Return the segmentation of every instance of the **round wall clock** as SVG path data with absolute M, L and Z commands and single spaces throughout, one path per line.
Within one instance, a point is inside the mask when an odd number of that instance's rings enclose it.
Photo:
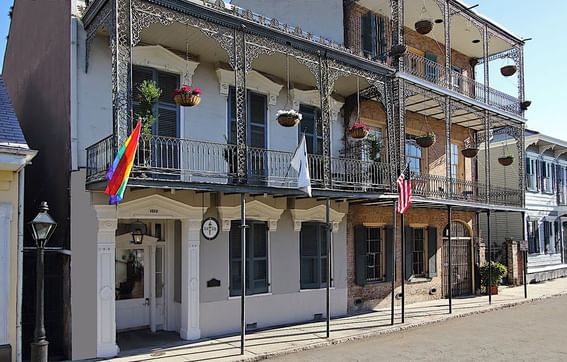
M 208 240 L 212 240 L 216 238 L 217 237 L 220 230 L 218 221 L 214 218 L 210 217 L 210 218 L 205 219 L 202 224 L 202 235 Z

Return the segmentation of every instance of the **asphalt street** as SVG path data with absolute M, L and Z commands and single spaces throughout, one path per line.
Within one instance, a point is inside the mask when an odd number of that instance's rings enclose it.
M 509 308 L 446 321 L 439 323 L 390 334 L 287 355 L 272 360 L 275 361 L 431 361 L 567 361 L 567 296 L 561 296 Z

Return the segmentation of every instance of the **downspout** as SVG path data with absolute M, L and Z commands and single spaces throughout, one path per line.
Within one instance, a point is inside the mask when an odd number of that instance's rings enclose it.
M 77 18 L 74 16 L 71 17 L 70 61 L 70 118 L 70 137 L 71 145 L 70 143 L 71 153 L 71 171 L 75 171 L 78 170 L 78 133 L 77 124 L 78 120 L 77 89 L 77 77 L 78 39 L 78 33 Z
M 22 305 L 23 283 L 23 258 L 24 236 L 24 190 L 25 168 L 22 168 L 18 173 L 18 223 L 17 246 L 17 274 L 16 315 L 16 362 L 22 362 Z

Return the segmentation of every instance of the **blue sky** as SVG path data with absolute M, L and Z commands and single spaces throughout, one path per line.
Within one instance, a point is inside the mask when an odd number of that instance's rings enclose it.
M 525 72 L 526 98 L 532 101 L 532 105 L 526 115 L 528 119 L 528 127 L 567 141 L 567 117 L 559 105 L 567 101 L 567 73 L 561 64 L 565 65 L 567 61 L 567 48 L 563 39 L 558 35 L 563 31 L 562 27 L 567 21 L 567 1 L 561 0 L 520 1 L 516 0 L 465 0 L 469 5 L 480 4 L 475 10 L 488 17 L 520 37 L 533 39 L 527 42 L 525 49 Z M 3 59 L 6 39 L 8 33 L 9 23 L 8 12 L 13 0 L 0 0 L 0 59 Z M 491 77 L 491 87 L 508 91 L 511 87 L 510 81 Z

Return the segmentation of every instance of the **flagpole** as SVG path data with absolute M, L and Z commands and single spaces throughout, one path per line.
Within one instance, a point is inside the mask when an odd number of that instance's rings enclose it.
M 245 196 L 242 192 L 241 197 L 241 222 L 240 226 L 241 230 L 241 333 L 240 354 L 244 356 L 245 350 L 246 319 L 245 316 L 245 302 L 246 280 L 246 212 L 245 214 L 246 203 Z
M 331 235 L 330 212 L 330 198 L 326 198 L 326 235 L 327 263 L 326 267 L 327 271 L 326 296 L 326 337 L 329 338 L 330 336 L 330 295 L 331 273 Z
M 404 221 L 404 213 L 401 213 L 400 217 L 401 241 L 401 269 L 402 269 L 401 273 L 402 277 L 401 284 L 401 323 L 405 323 L 405 285 L 406 273 L 405 268 L 406 270 L 405 262 L 406 264 L 405 257 L 405 244 Z
M 396 206 L 396 200 L 393 203 L 393 234 L 394 232 L 392 243 L 393 243 L 392 248 L 392 263 L 393 267 L 392 270 L 391 293 L 391 324 L 394 325 L 395 323 L 395 293 L 396 271 L 396 225 L 397 221 Z

